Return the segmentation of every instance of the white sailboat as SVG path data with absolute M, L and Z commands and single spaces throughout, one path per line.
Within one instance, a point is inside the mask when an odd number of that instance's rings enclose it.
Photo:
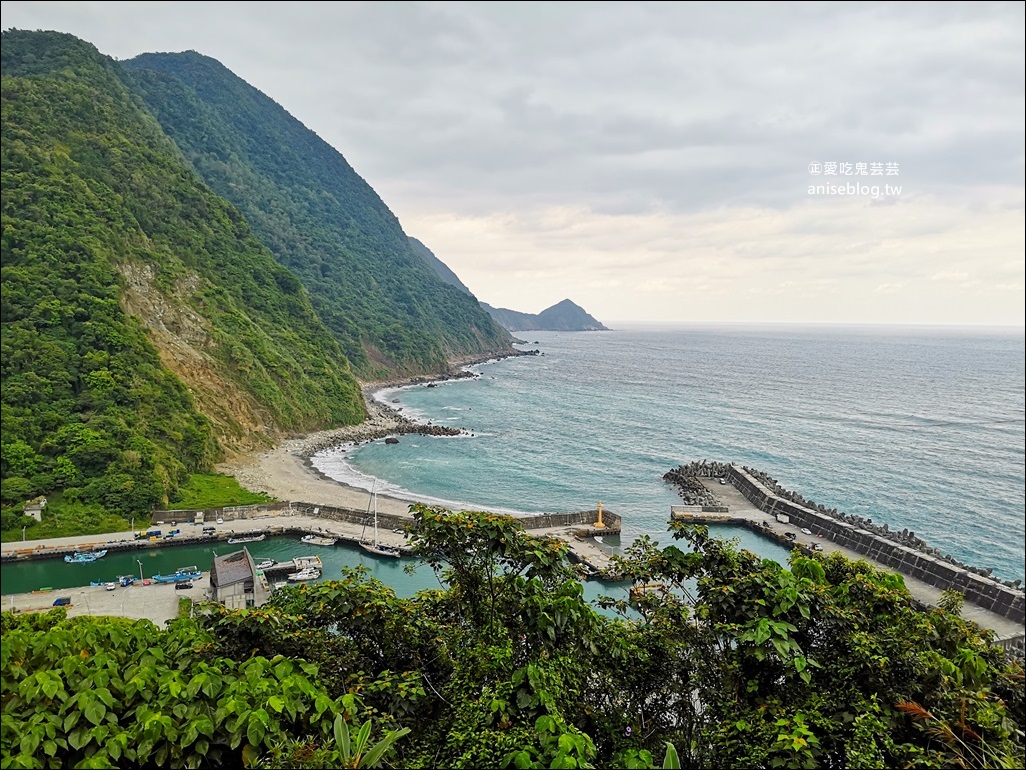
M 361 548 L 376 555 L 397 558 L 401 556 L 400 550 L 396 547 L 383 544 L 379 542 L 378 535 L 378 515 L 376 503 L 376 479 L 372 486 L 371 497 L 368 504 L 368 513 L 373 505 L 373 540 L 369 542 L 362 537 L 360 543 Z

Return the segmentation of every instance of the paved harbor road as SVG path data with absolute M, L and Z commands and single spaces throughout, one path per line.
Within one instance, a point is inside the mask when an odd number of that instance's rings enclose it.
M 121 616 L 133 619 L 149 619 L 159 626 L 178 616 L 180 598 L 185 597 L 198 601 L 205 599 L 209 585 L 207 572 L 203 577 L 192 581 L 193 589 L 177 590 L 174 583 L 157 583 L 151 581 L 149 585 L 137 584 L 126 588 L 120 587 L 108 592 L 103 586 L 89 586 L 41 591 L 3 596 L 2 605 L 4 611 L 15 610 L 22 612 L 47 611 L 53 608 L 53 602 L 59 597 L 68 597 L 72 603 L 64 608 L 69 617 L 84 615 L 106 615 Z

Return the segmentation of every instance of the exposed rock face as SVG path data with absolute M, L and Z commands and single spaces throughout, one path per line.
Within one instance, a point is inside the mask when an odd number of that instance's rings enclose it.
M 209 418 L 227 460 L 237 454 L 271 446 L 278 436 L 269 432 L 268 426 L 272 424 L 253 397 L 219 372 L 220 366 L 209 353 L 216 344 L 207 329 L 207 322 L 187 305 L 187 299 L 200 288 L 202 279 L 194 273 L 178 280 L 173 296 L 162 294 L 153 284 L 156 273 L 151 265 L 121 263 L 119 269 L 125 281 L 120 303 L 125 312 L 136 317 L 148 327 L 151 340 L 160 355 L 161 362 L 187 385 L 199 411 Z

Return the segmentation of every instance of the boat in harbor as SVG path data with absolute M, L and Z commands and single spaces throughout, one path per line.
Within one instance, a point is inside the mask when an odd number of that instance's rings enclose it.
M 314 555 L 304 556 L 295 557 L 292 561 L 293 565 L 299 570 L 310 568 L 314 568 L 318 570 L 323 570 L 323 563 L 320 556 Z
M 394 558 L 399 558 L 401 553 L 398 547 L 384 544 L 379 541 L 378 532 L 378 513 L 376 503 L 376 487 L 372 485 L 371 497 L 368 503 L 368 515 L 373 504 L 373 539 L 369 541 L 362 537 L 359 544 L 362 549 L 368 552 L 376 555 Z
M 300 570 L 287 576 L 287 580 L 290 582 L 300 582 L 317 579 L 321 577 L 321 570 L 311 567 Z
M 65 555 L 64 560 L 68 563 L 91 563 L 103 557 L 107 554 L 107 549 L 88 552 L 76 552 L 71 555 Z
M 266 539 L 266 534 L 260 534 L 258 535 L 252 535 L 232 537 L 228 538 L 227 543 L 230 544 L 241 544 L 255 542 L 260 542 Z
M 179 567 L 174 573 L 167 575 L 154 575 L 152 579 L 159 583 L 173 583 L 183 581 L 198 579 L 203 577 L 197 566 Z
M 360 545 L 363 550 L 376 555 L 395 558 L 401 558 L 401 552 L 398 547 L 372 542 L 361 542 Z
M 114 581 L 90 581 L 90 586 L 95 587 L 105 587 L 112 582 L 121 587 L 128 587 L 134 585 L 137 580 L 136 576 L 130 575 L 117 576 L 119 577 Z
M 332 546 L 336 545 L 337 539 L 333 538 L 309 534 L 301 537 L 301 542 L 314 545 L 325 546 Z

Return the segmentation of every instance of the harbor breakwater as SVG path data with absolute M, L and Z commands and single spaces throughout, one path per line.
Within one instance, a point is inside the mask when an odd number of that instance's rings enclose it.
M 619 516 L 603 509 L 601 516 L 604 528 L 596 528 L 596 524 L 599 519 L 599 511 L 595 510 L 561 513 L 552 513 L 521 517 L 512 517 L 526 530 L 533 530 L 560 527 L 575 527 L 574 533 L 581 536 L 620 534 L 621 529 L 621 521 Z M 347 508 L 340 508 L 299 502 L 290 504 L 291 511 L 308 516 L 363 525 L 373 522 L 374 514 Z M 378 527 L 395 530 L 408 531 L 416 525 L 412 515 L 402 515 L 377 513 Z
M 370 511 L 300 502 L 280 502 L 221 508 L 152 512 L 151 525 L 162 525 L 189 522 L 211 522 L 221 519 L 225 522 L 277 514 L 300 514 L 312 517 L 361 524 L 373 521 L 374 514 Z M 529 530 L 563 527 L 577 527 L 576 534 L 599 535 L 613 535 L 621 533 L 621 516 L 606 509 L 601 512 L 602 527 L 596 527 L 600 517 L 598 509 L 560 513 L 550 513 L 513 517 L 524 529 Z M 379 512 L 377 516 L 379 527 L 407 530 L 413 525 L 414 520 L 411 514 L 398 515 Z
M 739 490 L 751 503 L 768 515 L 784 514 L 795 524 L 811 529 L 824 537 L 869 559 L 942 590 L 953 589 L 963 594 L 968 602 L 1018 623 L 1026 621 L 1026 599 L 1019 580 L 1012 582 L 998 580 L 990 575 L 991 571 L 963 564 L 931 547 L 907 530 L 897 532 L 866 519 L 825 508 L 781 487 L 776 481 L 760 471 L 734 464 L 705 461 L 681 466 L 663 476 L 666 480 L 677 484 L 686 500 L 692 484 L 678 485 L 677 478 L 722 478 Z M 708 498 L 694 499 L 695 503 L 708 503 Z

